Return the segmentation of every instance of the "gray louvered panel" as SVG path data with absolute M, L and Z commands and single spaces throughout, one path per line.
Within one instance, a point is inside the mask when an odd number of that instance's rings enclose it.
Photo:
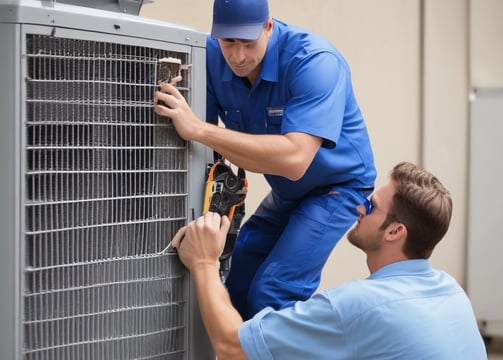
M 180 226 L 186 223 L 188 211 L 188 154 L 186 142 L 179 138 L 171 124 L 156 117 L 152 108 L 157 60 L 162 57 L 176 57 L 187 63 L 187 54 L 136 46 L 86 40 L 79 40 L 29 34 L 27 41 L 26 118 L 25 229 L 25 247 L 23 331 L 24 336 L 23 351 L 24 359 L 182 359 L 186 351 L 188 290 L 185 270 L 174 253 L 159 254 Z M 189 96 L 186 80 L 180 85 L 184 95 Z

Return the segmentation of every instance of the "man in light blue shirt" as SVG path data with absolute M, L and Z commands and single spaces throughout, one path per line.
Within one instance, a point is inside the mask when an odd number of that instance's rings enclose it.
M 230 359 L 331 359 L 433 359 L 437 360 L 464 359 L 476 360 L 487 359 L 486 351 L 469 299 L 459 284 L 447 273 L 432 268 L 428 260 L 434 248 L 448 230 L 452 212 L 452 200 L 447 190 L 434 175 L 408 162 L 401 162 L 393 168 L 389 181 L 381 187 L 363 204 L 357 207 L 358 221 L 348 234 L 348 241 L 365 252 L 370 275 L 367 279 L 352 281 L 335 288 L 316 294 L 306 301 L 301 301 L 279 311 L 269 307 L 262 310 L 251 319 L 244 322 L 231 303 L 227 292 L 218 275 L 218 257 L 223 248 L 230 220 L 210 212 L 181 229 L 173 238 L 172 245 L 176 248 L 183 263 L 190 269 L 194 280 L 202 316 L 211 341 L 219 360 Z
M 269 13 L 268 0 L 214 0 L 212 31 L 206 44 L 207 78 L 207 106 L 206 121 L 200 121 L 190 110 L 180 93 L 171 84 L 162 84 L 156 95 L 155 113 L 171 118 L 180 136 L 187 140 L 200 142 L 210 147 L 233 164 L 250 172 L 263 173 L 272 190 L 240 229 L 226 282 L 232 301 L 245 320 L 267 306 L 278 309 L 307 298 L 318 288 L 322 269 L 334 247 L 356 220 L 354 209 L 373 189 L 376 173 L 369 135 L 353 90 L 349 65 L 336 48 L 320 36 L 272 18 Z M 220 118 L 226 127 L 215 126 Z M 158 99 L 169 106 L 159 105 Z

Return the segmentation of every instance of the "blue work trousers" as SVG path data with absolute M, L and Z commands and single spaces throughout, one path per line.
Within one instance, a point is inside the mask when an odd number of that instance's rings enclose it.
M 264 199 L 256 211 L 241 228 L 236 243 L 231 260 L 230 271 L 226 280 L 226 285 L 233 304 L 245 321 L 267 306 L 277 309 L 291 305 L 296 301 L 305 300 L 311 296 L 319 286 L 322 269 L 334 247 L 345 234 L 358 217 L 356 209 L 373 190 L 339 186 L 323 188 L 297 201 L 285 201 L 271 191 Z

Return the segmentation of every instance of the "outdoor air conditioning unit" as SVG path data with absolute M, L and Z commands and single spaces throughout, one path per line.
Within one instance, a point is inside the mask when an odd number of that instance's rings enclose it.
M 45 0 L 0 0 L 0 205 L 0 359 L 94 359 L 215 359 L 201 321 L 189 274 L 173 251 L 163 251 L 177 230 L 201 212 L 206 166 L 213 153 L 200 144 L 188 143 L 179 137 L 170 120 L 156 116 L 153 110 L 153 98 L 157 85 L 158 59 L 171 58 L 184 65 L 183 81 L 177 85 L 196 113 L 203 118 L 205 110 L 205 35 L 192 29 L 136 16 L 142 2 L 119 0 L 114 12 L 112 1 L 81 1 L 86 6 Z M 100 10 L 89 6 L 104 3 Z

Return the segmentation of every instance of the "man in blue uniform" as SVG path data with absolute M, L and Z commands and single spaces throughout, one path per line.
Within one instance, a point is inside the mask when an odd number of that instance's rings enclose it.
M 249 318 L 266 306 L 278 309 L 308 298 L 318 287 L 323 266 L 335 245 L 357 218 L 354 209 L 373 189 L 376 173 L 369 136 L 352 88 L 350 69 L 341 54 L 326 39 L 270 17 L 267 0 L 215 0 L 212 31 L 207 43 L 207 122 L 198 119 L 174 86 L 162 83 L 155 99 L 157 114 L 170 117 L 181 137 L 207 145 L 232 163 L 249 171 L 264 174 L 271 188 L 271 192 L 241 228 L 232 257 L 231 268 L 226 283 L 233 303 L 244 318 Z M 218 117 L 226 127 L 216 126 Z M 169 106 L 158 105 L 161 100 Z
M 428 259 L 436 245 L 448 230 L 452 212 L 452 201 L 448 192 L 436 177 L 411 163 L 404 162 L 396 165 L 392 171 L 390 180 L 376 191 L 370 199 L 356 209 L 359 215 L 358 222 L 348 234 L 348 241 L 365 252 L 371 276 L 364 280 L 356 280 L 316 294 L 308 300 L 280 310 L 265 308 L 245 323 L 232 305 L 218 274 L 218 257 L 222 250 L 230 220 L 215 213 L 208 213 L 180 230 L 171 241 L 182 261 L 192 272 L 202 317 L 218 359 L 286 359 L 290 360 L 301 359 L 466 359 L 487 360 L 486 350 L 469 299 L 459 284 L 447 273 L 432 268 Z

